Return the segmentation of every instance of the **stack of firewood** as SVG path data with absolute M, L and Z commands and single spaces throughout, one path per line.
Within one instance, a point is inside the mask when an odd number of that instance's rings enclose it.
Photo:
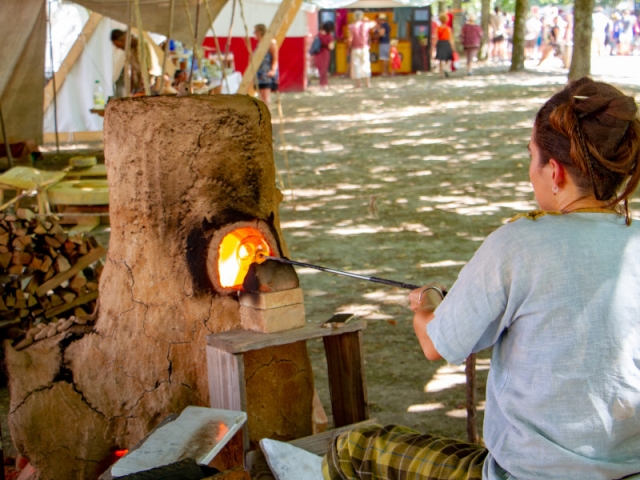
M 86 316 L 93 312 L 98 295 L 98 283 L 103 266 L 101 259 L 107 252 L 94 238 L 80 233 L 70 235 L 59 223 L 57 217 L 41 217 L 26 209 L 19 209 L 15 212 L 0 212 L 0 324 L 13 327 L 20 328 L 26 336 L 19 344 L 24 348 L 46 331 L 47 335 L 67 329 L 62 327 L 73 322 L 86 323 Z

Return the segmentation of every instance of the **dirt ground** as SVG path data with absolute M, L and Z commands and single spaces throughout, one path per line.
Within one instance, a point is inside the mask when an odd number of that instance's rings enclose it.
M 354 89 L 348 79 L 331 78 L 331 91 L 322 93 L 314 85 L 306 93 L 282 94 L 284 145 L 275 101 L 272 108 L 276 162 L 286 198 L 281 206 L 282 227 L 293 260 L 420 285 L 434 281 L 450 285 L 486 236 L 517 213 L 537 208 L 528 179 L 528 142 L 534 114 L 546 99 L 566 82 L 566 73 L 555 71 L 508 74 L 505 67 L 480 68 L 471 78 L 459 73 L 447 81 L 432 74 L 373 79 L 371 89 Z M 465 382 L 463 368 L 425 359 L 414 337 L 406 290 L 298 267 L 309 322 L 324 322 L 337 312 L 349 312 L 368 321 L 363 340 L 370 414 L 382 424 L 397 423 L 435 434 L 466 439 Z M 322 340 L 308 343 L 319 394 L 330 415 L 330 404 Z M 478 358 L 479 429 L 490 353 L 485 350 Z M 6 422 L 7 389 L 0 391 L 0 406 Z M 622 86 L 625 91 L 639 98 L 640 86 Z M 5 455 L 13 451 L 5 432 Z M 56 163 L 50 153 L 42 167 Z M 100 238 L 107 244 L 108 233 Z M 631 205 L 640 211 L 637 201 Z

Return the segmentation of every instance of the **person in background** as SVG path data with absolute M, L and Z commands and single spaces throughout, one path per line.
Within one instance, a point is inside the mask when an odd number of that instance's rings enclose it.
M 619 36 L 619 54 L 625 56 L 631 54 L 633 42 L 634 42 L 634 29 L 636 22 L 635 16 L 631 14 L 629 10 L 624 10 L 621 21 L 622 25 Z
M 443 13 L 438 17 L 441 23 L 437 29 L 437 36 L 438 40 L 436 46 L 436 58 L 439 62 L 439 68 L 440 76 L 450 77 L 447 68 L 451 69 L 453 58 L 453 50 L 454 48 L 452 30 L 447 24 L 448 19 L 447 14 Z
M 371 30 L 377 26 L 377 22 L 368 20 L 364 18 L 364 13 L 361 9 L 354 12 L 355 22 L 348 26 L 349 32 L 350 60 L 350 70 L 351 78 L 355 80 L 355 87 L 360 89 L 362 79 L 364 79 L 367 87 L 370 87 L 371 68 L 369 50 L 369 34 Z
M 640 122 L 635 99 L 606 84 L 585 78 L 571 83 L 548 100 L 537 113 L 528 146 L 530 157 L 529 176 L 540 210 L 519 214 L 487 237 L 446 295 L 442 285 L 430 284 L 409 293 L 414 330 L 425 356 L 430 360 L 444 359 L 453 364 L 461 364 L 470 354 L 492 347 L 491 366 L 487 383 L 483 438 L 484 446 L 417 432 L 406 427 L 373 425 L 356 428 L 335 438 L 323 463 L 323 478 L 332 480 L 375 479 L 439 479 L 493 480 L 518 479 L 606 480 L 637 477 L 640 467 L 640 295 L 640 225 L 632 223 L 628 204 L 640 180 Z
M 507 20 L 505 16 L 501 11 L 499 7 L 496 6 L 494 10 L 494 14 L 490 16 L 489 23 L 492 48 L 491 57 L 493 61 L 500 62 L 506 58 L 506 28 Z
M 331 52 L 335 47 L 335 39 L 333 34 L 334 30 L 334 24 L 331 22 L 325 22 L 322 26 L 318 36 L 320 40 L 321 46 L 320 52 L 315 55 L 314 58 L 316 66 L 319 72 L 319 82 L 322 90 L 327 90 L 329 85 L 328 79 L 328 75 L 331 59 Z
M 616 12 L 611 13 L 611 23 L 609 26 L 608 39 L 610 47 L 610 52 L 611 56 L 619 54 L 619 36 L 622 28 L 620 16 L 617 11 Z
M 175 71 L 174 75 L 174 79 L 172 83 L 172 86 L 176 87 L 181 83 L 186 83 L 188 80 L 188 75 L 186 71 L 184 70 L 179 69 Z
M 269 48 L 263 60 L 258 69 L 257 74 L 259 93 L 260 98 L 265 104 L 269 105 L 270 101 L 271 92 L 277 92 L 279 87 L 278 49 L 277 43 L 275 39 L 271 39 Z M 257 24 L 254 28 L 254 34 L 259 44 L 266 33 L 267 29 L 264 24 Z
M 475 23 L 475 16 L 469 13 L 466 17 L 466 21 L 461 30 L 461 43 L 465 52 L 467 63 L 467 75 L 472 76 L 472 63 L 479 50 L 483 33 L 482 28 Z
M 536 54 L 537 46 L 537 41 L 541 31 L 542 27 L 542 22 L 537 18 L 537 14 L 533 14 L 525 21 L 525 54 L 526 58 L 530 59 L 534 59 Z
M 377 20 L 377 26 L 373 29 L 378 39 L 379 47 L 379 59 L 382 63 L 382 75 L 386 77 L 389 73 L 390 49 L 390 36 L 391 28 L 387 20 L 387 15 L 383 13 L 378 15 Z
M 438 39 L 437 35 L 437 31 L 439 24 L 439 20 L 440 19 L 436 20 L 437 16 L 432 16 L 431 19 L 431 51 L 432 59 L 435 60 L 436 53 L 436 47 Z
M 390 59 L 391 75 L 393 75 L 402 68 L 402 59 L 397 47 L 398 43 L 398 39 L 393 39 L 390 43 Z
M 141 95 L 145 92 L 140 53 L 138 39 L 132 35 L 131 38 L 129 63 L 131 83 L 131 95 Z M 156 56 L 152 54 L 150 46 L 145 41 L 145 51 L 150 87 L 154 85 L 156 76 L 160 76 L 161 72 L 161 68 Z M 110 36 L 111 41 L 115 48 L 126 51 L 126 42 L 127 32 L 117 29 L 112 29 Z
M 560 48 L 561 30 L 559 24 L 560 17 L 557 14 L 553 19 L 553 23 L 549 27 L 546 42 L 543 46 L 541 56 L 538 65 L 542 64 L 553 51 L 555 56 L 561 59 L 563 63 L 563 68 L 566 68 L 562 57 Z
M 601 57 L 607 55 L 606 48 L 607 28 L 610 22 L 609 18 L 605 14 L 602 6 L 595 7 L 592 17 L 592 50 L 597 53 L 597 55 Z

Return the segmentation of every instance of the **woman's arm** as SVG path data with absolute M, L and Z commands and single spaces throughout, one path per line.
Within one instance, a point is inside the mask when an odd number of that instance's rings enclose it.
M 415 313 L 413 323 L 414 330 L 423 351 L 427 359 L 432 360 L 437 360 L 442 358 L 435 348 L 427 332 L 427 326 L 434 318 L 434 313 L 426 311 L 419 311 Z
M 272 38 L 271 43 L 269 50 L 272 56 L 271 69 L 266 75 L 270 77 L 275 77 L 278 67 L 278 49 L 276 40 Z

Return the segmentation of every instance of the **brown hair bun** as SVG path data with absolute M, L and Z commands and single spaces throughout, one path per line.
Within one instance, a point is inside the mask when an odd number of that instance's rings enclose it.
M 637 117 L 638 108 L 633 97 L 627 96 L 611 85 L 584 78 L 569 84 L 545 103 L 536 116 L 534 131 L 534 140 L 540 149 L 542 166 L 552 158 L 564 165 L 580 189 L 587 193 L 593 193 L 596 199 L 608 201 L 611 206 L 624 202 L 624 209 L 629 222 L 627 199 L 636 188 L 640 179 L 640 171 L 637 167 L 640 156 L 640 122 Z

